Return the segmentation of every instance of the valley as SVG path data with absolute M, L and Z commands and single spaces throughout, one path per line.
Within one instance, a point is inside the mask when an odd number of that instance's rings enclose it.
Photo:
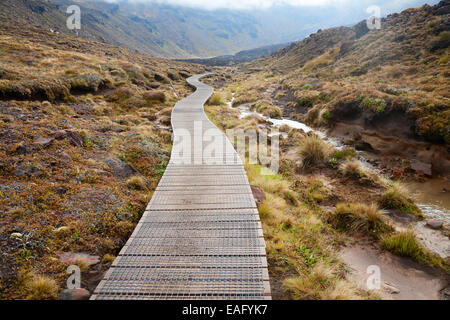
M 281 28 L 279 38 L 268 32 L 279 19 L 263 25 L 256 11 L 206 10 L 160 4 L 152 6 L 80 1 L 87 14 L 80 34 L 64 30 L 66 16 L 61 9 L 70 1 L 8 0 L 0 2 L 0 298 L 4 300 L 81 300 L 90 298 L 101 280 L 115 267 L 144 221 L 149 233 L 158 233 L 168 224 L 195 238 L 216 220 L 165 221 L 162 213 L 149 223 L 149 205 L 159 184 L 169 164 L 175 145 L 173 123 L 190 127 L 193 113 L 201 110 L 192 97 L 195 89 L 187 80 L 192 76 L 212 72 L 200 81 L 215 89 L 203 108 L 208 117 L 221 131 L 234 130 L 254 132 L 268 140 L 269 154 L 279 140 L 279 168 L 276 173 L 243 157 L 248 193 L 262 233 L 259 239 L 266 246 L 261 265 L 268 269 L 272 299 L 313 300 L 448 300 L 450 296 L 450 145 L 450 1 L 403 10 L 381 18 L 381 30 L 369 30 L 365 21 L 340 27 L 318 29 L 304 21 Z M 183 193 L 165 189 L 164 201 L 178 201 L 181 219 L 195 204 L 212 207 L 210 192 L 223 199 L 240 195 L 227 195 L 234 185 L 225 182 L 212 188 L 201 185 L 202 175 L 214 175 L 209 169 L 193 171 L 191 180 L 199 179 L 200 186 L 182 181 Z M 210 257 L 217 248 L 185 242 L 183 246 L 169 236 L 159 243 L 175 251 L 184 246 Z M 81 270 L 81 289 L 66 289 L 67 267 L 75 265 Z M 380 288 L 367 287 L 367 267 L 376 265 L 381 269 Z M 171 111 L 184 97 L 193 104 L 177 115 Z M 236 231 L 238 241 L 255 230 L 226 228 L 216 233 Z M 182 179 L 183 169 L 177 169 L 167 179 Z M 214 179 L 228 181 L 227 175 L 219 172 Z M 189 199 L 188 187 L 199 193 Z M 238 137 L 235 147 L 248 142 Z M 227 213 L 227 219 L 245 219 Z M 187 259 L 200 269 L 197 259 Z M 273 9 L 275 18 L 283 10 Z

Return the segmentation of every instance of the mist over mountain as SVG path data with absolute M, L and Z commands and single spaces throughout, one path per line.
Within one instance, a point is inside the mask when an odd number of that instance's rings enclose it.
M 416 0 L 406 1 L 320 1 L 321 5 L 306 1 L 249 1 L 246 9 L 236 1 L 216 1 L 209 3 L 204 1 L 162 0 L 79 0 L 75 2 L 67 0 L 5 0 L 0 3 L 4 19 L 30 22 L 60 32 L 67 33 L 72 32 L 66 28 L 67 7 L 75 3 L 80 6 L 82 15 L 82 27 L 76 35 L 84 38 L 127 47 L 148 54 L 173 58 L 203 58 L 234 54 L 240 51 L 275 44 L 286 43 L 300 40 L 319 29 L 342 25 L 351 25 L 369 16 L 365 9 L 372 3 L 380 5 L 382 15 L 424 2 Z

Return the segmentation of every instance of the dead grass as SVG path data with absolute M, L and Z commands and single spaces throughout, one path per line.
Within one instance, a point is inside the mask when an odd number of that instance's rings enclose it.
M 20 287 L 24 294 L 26 300 L 52 300 L 57 299 L 58 295 L 59 287 L 55 280 L 47 276 L 43 275 L 37 275 L 33 273 L 23 272 L 20 277 L 19 281 L 20 283 Z

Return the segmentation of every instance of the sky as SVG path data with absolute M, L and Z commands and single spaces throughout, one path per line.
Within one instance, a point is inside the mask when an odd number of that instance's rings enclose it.
M 426 3 L 434 4 L 440 1 L 432 0 L 427 1 L 421 0 L 125 0 L 130 2 L 156 2 L 162 4 L 178 5 L 209 10 L 222 9 L 242 10 L 261 9 L 269 9 L 275 6 L 285 6 L 287 5 L 299 7 L 317 7 L 317 9 L 334 7 L 346 10 L 351 10 L 357 6 L 359 7 L 364 4 L 368 7 L 372 5 L 376 5 L 380 6 L 381 10 L 387 13 L 395 12 L 410 7 L 416 7 Z M 124 0 L 105 0 L 109 2 L 119 2 Z

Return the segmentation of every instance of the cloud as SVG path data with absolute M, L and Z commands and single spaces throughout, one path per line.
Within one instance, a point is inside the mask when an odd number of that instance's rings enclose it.
M 103 0 L 114 3 L 122 2 L 139 3 L 154 3 L 205 9 L 209 10 L 222 9 L 242 10 L 257 9 L 267 9 L 276 6 L 290 6 L 310 8 L 331 7 L 342 10 L 351 10 L 357 7 L 375 5 L 380 6 L 384 11 L 391 12 L 408 7 L 412 7 L 423 4 L 427 2 L 431 4 L 438 2 L 440 0 L 430 0 L 426 1 L 422 0 Z
M 210 10 L 221 9 L 246 10 L 247 9 L 266 9 L 275 6 L 287 5 L 301 7 L 311 7 L 330 6 L 345 5 L 355 0 L 105 0 L 108 2 L 118 2 L 127 1 L 133 3 L 152 3 L 166 4 L 178 6 L 183 6 L 206 9 Z

